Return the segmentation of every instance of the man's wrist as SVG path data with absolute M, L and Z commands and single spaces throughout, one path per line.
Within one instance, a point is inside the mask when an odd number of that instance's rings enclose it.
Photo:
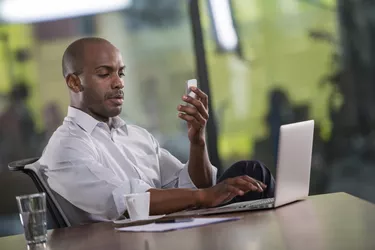
M 191 149 L 196 150 L 204 150 L 206 146 L 206 144 L 205 140 L 203 141 L 202 141 L 198 143 L 192 143 L 190 144 L 191 148 Z
M 202 206 L 204 203 L 204 199 L 205 193 L 204 189 L 198 189 L 193 191 L 194 201 L 195 207 L 202 207 Z

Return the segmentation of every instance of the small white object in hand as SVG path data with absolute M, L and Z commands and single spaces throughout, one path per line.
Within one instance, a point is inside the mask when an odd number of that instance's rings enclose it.
M 186 86 L 186 95 L 192 97 L 192 98 L 196 98 L 196 94 L 191 90 L 191 87 L 193 87 L 197 88 L 197 80 L 195 79 L 191 79 L 187 81 Z

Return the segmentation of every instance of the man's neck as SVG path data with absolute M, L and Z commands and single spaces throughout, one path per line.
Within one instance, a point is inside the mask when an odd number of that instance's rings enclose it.
M 70 106 L 77 109 L 81 110 L 81 111 L 86 113 L 95 119 L 101 122 L 103 122 L 107 124 L 110 128 L 110 124 L 112 119 L 109 117 L 104 117 L 93 112 L 88 108 L 82 108 L 76 105 L 71 104 Z

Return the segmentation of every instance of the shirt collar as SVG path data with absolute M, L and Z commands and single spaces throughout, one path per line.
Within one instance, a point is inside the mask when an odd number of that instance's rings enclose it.
M 97 120 L 88 114 L 76 108 L 69 106 L 68 108 L 68 112 L 67 116 L 71 118 L 83 129 L 90 134 L 92 133 L 92 132 L 98 124 L 102 123 L 104 123 Z M 127 131 L 126 124 L 124 120 L 117 116 L 112 118 L 110 124 L 113 129 L 123 128 L 126 133 Z

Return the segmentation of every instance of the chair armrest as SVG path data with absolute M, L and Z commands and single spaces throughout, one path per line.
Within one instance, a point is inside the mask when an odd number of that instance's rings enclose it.
M 25 166 L 26 165 L 31 164 L 39 160 L 39 157 L 32 157 L 34 158 L 29 158 L 16 161 L 14 161 L 8 164 L 8 167 L 10 171 L 23 171 Z

